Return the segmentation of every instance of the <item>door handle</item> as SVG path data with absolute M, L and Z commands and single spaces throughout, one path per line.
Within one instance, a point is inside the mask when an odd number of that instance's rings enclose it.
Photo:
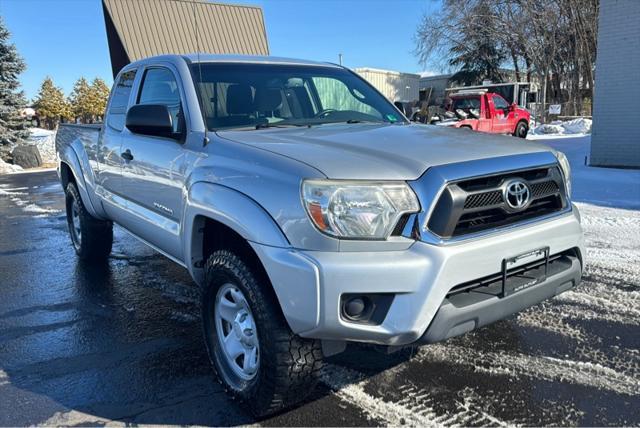
M 125 152 L 121 153 L 121 157 L 126 161 L 130 161 L 134 159 L 134 158 L 130 150 L 128 148 Z

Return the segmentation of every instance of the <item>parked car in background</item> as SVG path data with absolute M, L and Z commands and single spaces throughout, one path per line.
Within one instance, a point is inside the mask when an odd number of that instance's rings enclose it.
M 509 104 L 501 95 L 483 90 L 463 90 L 449 95 L 450 101 L 447 106 L 445 116 L 438 124 L 458 128 L 467 128 L 477 131 L 498 134 L 507 134 L 522 138 L 526 138 L 530 125 L 530 113 L 524 108 L 520 107 L 516 104 Z
M 111 251 L 114 223 L 187 269 L 201 290 L 204 341 L 219 378 L 227 390 L 260 417 L 303 401 L 318 380 L 324 357 L 345 351 L 347 342 L 378 344 L 393 350 L 445 340 L 508 316 L 572 288 L 580 282 L 585 251 L 578 210 L 571 202 L 570 167 L 564 155 L 538 144 L 517 144 L 517 140 L 410 123 L 387 99 L 358 75 L 338 65 L 268 57 L 167 55 L 128 64 L 115 79 L 103 126 L 61 125 L 56 138 L 60 178 L 66 194 L 67 219 L 72 243 L 81 260 L 105 260 Z M 498 124 L 496 99 L 483 94 L 477 108 Z

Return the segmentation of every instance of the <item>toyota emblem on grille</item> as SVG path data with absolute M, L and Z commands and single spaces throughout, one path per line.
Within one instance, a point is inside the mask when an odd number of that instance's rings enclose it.
M 527 183 L 519 179 L 514 179 L 507 183 L 504 189 L 504 197 L 507 205 L 510 209 L 518 211 L 527 207 L 530 201 L 531 193 Z

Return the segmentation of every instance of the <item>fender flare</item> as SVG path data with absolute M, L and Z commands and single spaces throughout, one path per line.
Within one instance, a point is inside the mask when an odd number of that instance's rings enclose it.
M 291 246 L 279 226 L 267 211 L 253 199 L 242 193 L 226 186 L 209 182 L 201 181 L 193 183 L 186 192 L 186 200 L 183 217 L 183 246 L 185 250 L 184 259 L 189 271 L 196 282 L 201 285 L 205 276 L 203 270 L 197 266 L 198 262 L 203 260 L 201 229 L 205 218 L 219 222 L 233 230 L 249 242 L 264 245 L 285 248 Z
M 96 210 L 91 199 L 87 185 L 88 180 L 92 181 L 91 178 L 85 170 L 90 167 L 87 160 L 82 167 L 76 150 L 70 145 L 66 145 L 59 150 L 58 153 L 60 159 L 60 163 L 68 166 L 74 178 L 84 206 L 91 215 L 97 218 L 105 218 L 102 214 Z M 58 174 L 61 175 L 61 170 Z

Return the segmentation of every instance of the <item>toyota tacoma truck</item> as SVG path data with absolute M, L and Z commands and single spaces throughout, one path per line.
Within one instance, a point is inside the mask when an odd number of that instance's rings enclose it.
M 72 243 L 81 261 L 105 261 L 111 252 L 114 223 L 187 270 L 201 289 L 204 341 L 217 375 L 227 390 L 260 417 L 297 404 L 311 391 L 322 368 L 322 358 L 344 351 L 348 342 L 361 342 L 394 349 L 432 343 L 465 333 L 515 313 L 572 288 L 580 282 L 585 251 L 578 210 L 571 202 L 570 166 L 562 154 L 540 145 L 516 143 L 513 137 L 483 134 L 463 135 L 449 128 L 411 124 L 389 101 L 358 75 L 338 65 L 269 57 L 170 55 L 141 60 L 125 66 L 116 78 L 102 126 L 63 125 L 57 133 L 56 144 L 60 160 L 59 176 L 66 195 L 67 219 Z
M 486 90 L 474 90 L 463 90 L 450 95 L 450 101 L 444 120 L 436 124 L 458 128 L 466 128 L 487 133 L 512 135 L 521 138 L 526 138 L 530 125 L 530 112 L 516 104 L 509 104 L 503 97 L 496 93 L 491 93 Z

